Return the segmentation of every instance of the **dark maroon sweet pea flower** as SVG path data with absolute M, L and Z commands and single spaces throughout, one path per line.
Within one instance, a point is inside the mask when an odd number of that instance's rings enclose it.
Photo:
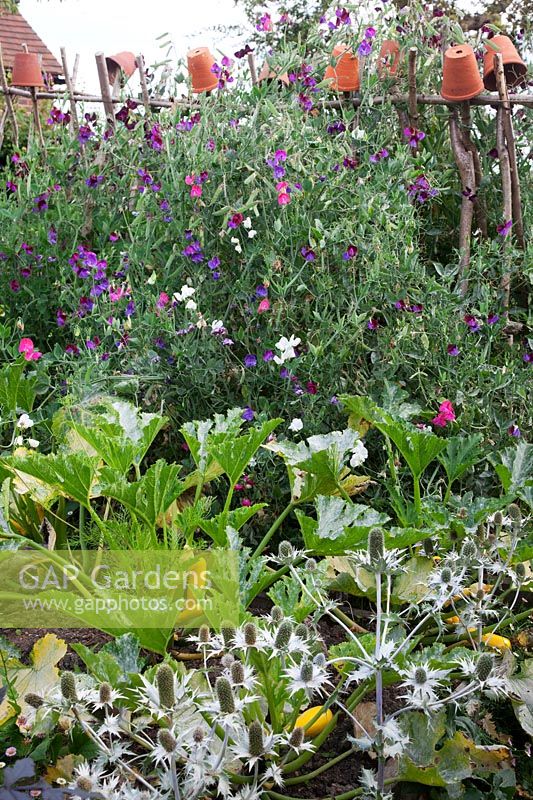
M 93 130 L 89 126 L 85 125 L 81 125 L 79 128 L 78 139 L 79 143 L 82 145 L 86 144 L 95 134 Z
M 316 382 L 312 381 L 308 381 L 306 384 L 306 391 L 307 393 L 312 395 L 316 395 L 318 391 L 318 385 Z
M 60 308 L 58 308 L 56 312 L 56 322 L 58 327 L 63 327 L 66 325 L 67 321 L 67 314 Z
M 55 245 L 57 242 L 57 233 L 56 229 L 52 226 L 49 230 L 47 234 L 47 237 L 48 241 L 51 245 Z
M 342 255 L 343 260 L 348 260 L 352 259 L 356 257 L 358 253 L 358 248 L 354 245 L 349 245 L 346 250 Z
M 341 120 L 337 120 L 328 124 L 326 129 L 328 134 L 333 135 L 337 135 L 346 131 L 346 125 Z
M 98 187 L 102 183 L 104 179 L 103 175 L 92 174 L 85 181 L 86 185 L 90 188 L 94 188 Z
M 464 321 L 469 328 L 471 332 L 478 332 L 481 327 L 481 323 L 473 315 L 467 314 L 463 317 Z
M 343 160 L 343 165 L 346 169 L 350 169 L 352 170 L 356 169 L 359 165 L 360 163 L 357 157 L 350 157 L 346 156 Z
M 421 304 L 412 304 L 407 308 L 408 312 L 416 314 L 421 314 L 423 310 L 423 305 Z
M 395 301 L 394 306 L 396 310 L 402 311 L 406 310 L 407 306 L 406 301 L 402 299 L 398 299 L 400 300 Z
M 237 59 L 241 59 L 254 52 L 252 48 L 247 44 L 246 43 L 245 47 L 235 52 L 234 55 Z
M 19 291 L 21 287 L 19 281 L 18 281 L 14 279 L 10 281 L 10 289 L 15 293 Z
M 457 345 L 455 344 L 449 344 L 447 348 L 447 351 L 448 355 L 454 357 L 459 355 L 460 351 Z
M 373 331 L 378 329 L 379 327 L 379 322 L 377 318 L 373 317 L 368 320 L 367 325 L 367 329 Z
M 508 430 L 508 434 L 513 437 L 516 438 L 520 438 L 521 434 L 520 428 L 514 423 L 509 426 Z
M 413 127 L 405 127 L 403 133 L 407 139 L 409 144 L 412 148 L 416 148 L 420 142 L 424 139 L 426 135 L 424 132 Z
M 73 344 L 67 344 L 65 348 L 65 353 L 68 355 L 72 355 L 76 356 L 79 355 L 79 349 L 77 345 Z
M 474 202 L 477 198 L 477 194 L 471 189 L 467 186 L 462 192 L 462 195 L 468 199 L 472 202 Z
M 242 213 L 237 212 L 232 215 L 228 221 L 227 226 L 230 228 L 235 229 L 240 226 L 244 219 L 244 217 Z
M 114 232 L 111 232 L 109 235 L 109 241 L 113 243 L 117 242 L 118 241 L 120 237 L 118 233 Z
M 8 192 L 15 193 L 17 192 L 17 184 L 10 180 L 9 179 L 6 183 L 6 189 Z
M 487 318 L 487 324 L 492 325 L 496 324 L 500 319 L 500 318 L 499 314 L 495 313 L 491 313 Z
M 301 254 L 307 262 L 311 262 L 315 260 L 316 256 L 315 252 L 312 248 L 307 245 L 303 245 L 301 249 Z
M 496 147 L 490 149 L 487 154 L 488 156 L 489 157 L 493 159 L 497 159 L 499 156 L 498 150 Z

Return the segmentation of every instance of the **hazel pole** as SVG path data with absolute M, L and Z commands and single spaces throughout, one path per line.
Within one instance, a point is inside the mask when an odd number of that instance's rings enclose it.
M 110 127 L 114 129 L 115 123 L 114 107 L 110 89 L 108 73 L 104 55 L 101 51 L 95 54 L 95 56 L 99 80 L 106 117 Z
M 68 68 L 67 56 L 65 47 L 60 48 L 64 76 L 69 100 L 71 115 L 71 123 L 74 133 L 77 137 L 79 133 L 79 122 L 77 114 L 76 104 L 74 98 L 74 88 Z
M 471 232 L 473 216 L 473 204 L 465 193 L 467 188 L 471 189 L 475 184 L 475 173 L 472 155 L 466 148 L 460 132 L 456 109 L 452 109 L 449 118 L 450 139 L 453 153 L 459 172 L 463 191 L 461 207 L 459 237 L 460 263 L 458 277 L 458 286 L 460 294 L 463 298 L 468 290 L 468 270 L 470 262 Z
M 483 178 L 480 155 L 477 148 L 473 142 L 470 133 L 472 126 L 471 106 L 469 101 L 465 101 L 461 103 L 460 110 L 462 126 L 462 137 L 465 149 L 471 153 L 473 161 L 475 177 L 475 187 L 470 187 L 475 189 L 476 195 L 480 187 Z M 476 217 L 477 224 L 481 233 L 481 238 L 487 238 L 488 234 L 487 217 L 486 205 L 483 197 L 476 197 L 474 201 L 474 210 Z
M 505 76 L 502 53 L 495 53 L 494 58 L 494 69 L 499 97 L 501 102 L 502 118 L 509 163 L 511 187 L 511 197 L 513 224 L 513 231 L 521 249 L 525 249 L 524 232 L 521 204 L 521 193 L 517 163 L 515 139 L 514 135 L 508 91 Z
M 151 115 L 151 110 L 150 99 L 146 79 L 144 58 L 142 54 L 139 54 L 136 58 L 136 64 L 139 71 L 142 95 L 146 119 Z
M 253 53 L 248 53 L 248 61 L 250 72 L 253 87 L 257 86 L 258 81 L 254 55 Z
M 418 116 L 416 77 L 416 69 L 417 49 L 413 47 L 409 49 L 408 60 L 408 109 L 410 125 L 413 129 L 418 129 Z M 417 152 L 418 147 L 413 148 L 414 153 Z
M 13 128 L 13 137 L 15 148 L 18 149 L 19 145 L 19 133 L 17 120 L 6 77 L 3 59 L 1 43 L 0 45 L 0 81 L 5 98 L 6 110 Z

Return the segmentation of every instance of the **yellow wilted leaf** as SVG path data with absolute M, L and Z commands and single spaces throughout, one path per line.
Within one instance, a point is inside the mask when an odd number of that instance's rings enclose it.
M 85 760 L 84 756 L 77 754 L 70 754 L 59 759 L 55 764 L 48 767 L 44 777 L 47 782 L 51 783 L 60 778 L 64 779 L 68 781 L 72 779 L 73 773 L 76 766 L 77 766 Z
M 31 653 L 31 666 L 16 669 L 12 671 L 8 670 L 8 678 L 13 687 L 17 697 L 16 701 L 21 710 L 20 715 L 24 717 L 33 713 L 33 709 L 25 702 L 24 697 L 29 693 L 34 693 L 42 696 L 57 683 L 59 675 L 57 663 L 67 652 L 67 644 L 54 634 L 47 634 L 36 642 Z M 0 726 L 16 713 L 7 696 L 0 705 Z

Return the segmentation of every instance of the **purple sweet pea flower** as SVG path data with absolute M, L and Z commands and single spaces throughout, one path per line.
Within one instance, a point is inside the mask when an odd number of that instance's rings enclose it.
M 513 224 L 512 220 L 509 220 L 504 223 L 497 225 L 497 232 L 500 236 L 505 237 L 508 235 L 511 230 Z
M 457 345 L 455 344 L 449 344 L 447 348 L 447 351 L 448 355 L 454 357 L 459 355 L 460 351 Z
M 257 357 L 253 354 L 247 354 L 244 358 L 244 363 L 245 367 L 250 368 L 254 368 L 257 364 Z
M 242 419 L 249 422 L 253 420 L 255 416 L 255 413 L 253 409 L 249 406 L 247 406 L 244 410 L 242 414 Z

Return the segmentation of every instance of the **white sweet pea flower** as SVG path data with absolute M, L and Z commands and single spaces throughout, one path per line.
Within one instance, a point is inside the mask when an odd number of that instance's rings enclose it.
M 33 439 L 34 438 L 29 438 L 28 440 L 28 444 L 30 448 L 34 448 L 34 449 L 38 447 L 40 443 L 39 440 Z
M 222 320 L 214 320 L 211 324 L 211 332 L 216 335 L 224 333 L 226 329 L 224 324 Z
M 235 251 L 238 253 L 242 253 L 242 247 L 241 247 L 239 239 L 236 237 L 232 237 L 230 241 L 234 246 Z
M 252 223 L 251 219 L 252 218 L 249 217 L 245 218 L 242 224 L 247 229 L 251 229 Z
M 23 413 L 19 418 L 16 426 L 22 429 L 27 429 L 31 428 L 34 424 L 33 420 L 29 416 L 27 413 Z
M 194 295 L 197 290 L 187 285 L 183 285 L 180 292 L 175 292 L 172 297 L 178 302 L 182 302 L 186 300 Z
M 281 365 L 286 361 L 295 358 L 296 356 L 295 348 L 301 343 L 301 339 L 292 335 L 288 339 L 283 335 L 274 347 L 280 351 L 280 355 L 275 355 L 274 360 L 276 364 Z
M 19 435 L 14 440 L 14 444 L 18 446 L 23 446 L 24 442 L 24 438 L 23 437 Z
M 303 429 L 303 421 L 299 418 L 293 418 L 290 424 L 288 429 L 294 432 L 297 432 Z
M 368 452 L 362 441 L 358 440 L 355 445 L 352 456 L 349 463 L 352 468 L 356 468 L 360 466 L 368 457 Z
M 185 307 L 186 309 L 195 310 L 197 309 L 197 305 L 195 301 L 191 299 L 186 302 Z
M 252 229 L 248 232 L 248 236 L 249 238 L 253 238 L 257 235 L 257 231 Z

